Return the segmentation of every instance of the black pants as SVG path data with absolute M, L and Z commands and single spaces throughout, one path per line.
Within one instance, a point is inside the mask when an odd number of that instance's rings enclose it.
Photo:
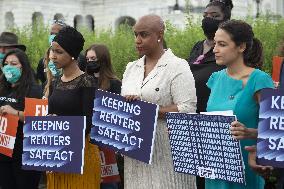
M 197 189 L 205 189 L 205 178 L 203 177 L 196 176 L 196 183 Z
M 30 171 L 21 169 L 21 164 L 20 162 L 10 161 L 2 161 L 4 162 L 0 162 L 0 188 L 3 189 L 38 189 L 38 185 L 40 180 L 41 174 L 41 172 L 35 171 Z

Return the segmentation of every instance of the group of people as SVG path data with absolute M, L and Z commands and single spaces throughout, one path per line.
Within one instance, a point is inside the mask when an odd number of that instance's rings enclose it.
M 0 154 L 0 185 L 1 189 L 24 188 L 37 189 L 42 172 L 23 170 L 21 166 L 21 158 L 23 142 L 24 97 L 43 98 L 48 98 L 49 116 L 86 116 L 87 122 L 84 170 L 82 175 L 51 172 L 47 173 L 47 189 L 66 188 L 76 188 L 97 189 L 118 188 L 117 182 L 112 185 L 101 185 L 99 147 L 89 142 L 94 94 L 96 88 L 123 95 L 128 103 L 139 99 L 159 105 L 158 120 L 154 145 L 152 164 L 148 165 L 124 156 L 124 189 L 131 189 L 204 189 L 241 189 L 264 189 L 264 179 L 271 171 L 272 167 L 256 165 L 254 156 L 247 151 L 255 152 L 252 146 L 256 144 L 260 91 L 265 88 L 274 88 L 270 75 L 260 70 L 263 62 L 263 49 L 260 41 L 254 37 L 252 27 L 244 21 L 236 20 L 230 20 L 233 5 L 231 0 L 211 0 L 204 12 L 202 26 L 206 39 L 196 43 L 191 52 L 187 61 L 178 57 L 169 49 L 164 48 L 165 23 L 158 15 L 147 15 L 140 18 L 133 28 L 136 47 L 139 56 L 138 60 L 128 63 L 121 82 L 117 77 L 112 67 L 110 53 L 107 47 L 102 44 L 93 44 L 86 50 L 84 55 L 80 54 L 84 46 L 84 38 L 80 32 L 62 22 L 54 22 L 49 39 L 50 46 L 40 63 L 36 75 L 33 71 L 25 51 L 26 47 L 19 44 L 14 34 L 4 31 L 0 37 L 0 56 L 1 60 L 0 95 L 0 104 L 0 114 L 10 114 L 18 116 L 19 120 L 14 151 L 12 159 Z M 240 140 L 242 154 L 245 166 L 246 186 L 225 181 L 205 179 L 175 172 L 173 166 L 168 134 L 165 118 L 167 112 L 197 113 L 208 111 L 224 111 L 232 109 L 238 120 L 231 123 L 230 131 L 235 139 Z M 14 41 L 2 42 L 2 35 L 13 35 Z M 43 86 L 37 84 L 35 77 L 42 80 Z M 80 61 L 82 56 L 87 61 Z

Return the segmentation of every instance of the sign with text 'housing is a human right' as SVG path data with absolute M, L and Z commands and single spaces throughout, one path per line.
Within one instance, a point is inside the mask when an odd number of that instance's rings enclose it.
M 207 178 L 212 179 L 219 179 L 236 183 L 245 184 L 245 179 L 243 161 L 239 141 L 233 139 L 229 129 L 231 122 L 235 121 L 235 116 L 208 115 L 200 114 L 172 113 L 168 113 L 166 115 L 173 161 L 175 171 Z

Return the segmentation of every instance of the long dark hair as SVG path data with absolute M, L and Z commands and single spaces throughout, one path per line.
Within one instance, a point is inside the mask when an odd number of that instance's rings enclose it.
M 114 79 L 118 79 L 114 73 L 111 61 L 111 58 L 110 53 L 108 49 L 105 45 L 101 44 L 93 44 L 87 49 L 85 53 L 85 58 L 86 56 L 88 51 L 93 50 L 96 54 L 97 59 L 100 64 L 100 68 L 98 81 L 98 85 L 100 89 L 107 90 L 110 88 L 110 80 Z
M 254 34 L 251 26 L 245 22 L 240 20 L 230 20 L 225 22 L 224 22 L 219 25 L 219 28 L 227 32 L 236 45 L 239 46 L 243 43 L 245 43 L 246 47 L 245 51 L 243 53 L 243 57 L 245 65 L 255 68 L 261 68 L 263 64 L 264 59 L 263 56 L 263 48 L 261 43 L 258 39 L 254 37 Z
M 14 94 L 16 99 L 17 98 L 25 97 L 28 93 L 30 89 L 31 85 L 33 85 L 35 82 L 34 74 L 27 56 L 25 52 L 19 49 L 12 49 L 14 50 L 10 50 L 5 56 L 3 60 L 3 65 L 5 62 L 7 57 L 11 55 L 15 55 L 18 59 L 22 66 L 21 76 L 19 80 L 18 80 L 14 89 L 15 89 Z M 5 94 L 6 90 L 11 88 L 11 85 L 7 80 L 3 73 L 0 78 L 0 94 Z

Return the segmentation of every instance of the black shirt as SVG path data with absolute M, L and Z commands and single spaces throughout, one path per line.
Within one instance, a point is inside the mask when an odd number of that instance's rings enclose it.
M 88 75 L 85 73 L 68 82 L 63 82 L 60 78 L 56 79 L 52 91 L 50 91 L 49 100 L 48 99 L 49 114 L 55 114 L 59 116 L 86 116 L 86 134 L 90 133 L 90 129 L 92 124 L 91 118 L 92 119 L 94 101 L 95 89 L 95 81 L 93 77 Z
M 196 93 L 197 97 L 197 109 L 196 111 L 197 113 L 206 111 L 207 103 L 210 94 L 210 90 L 207 86 L 206 84 L 209 78 L 213 72 L 219 71 L 225 68 L 225 66 L 221 66 L 217 65 L 215 60 L 215 56 L 213 52 L 213 48 L 209 50 L 205 55 L 204 53 L 204 57 L 201 61 L 200 64 L 193 64 L 198 57 L 203 54 L 203 45 L 204 41 L 198 41 L 194 46 L 192 50 L 188 59 L 189 64 L 195 80 Z
M 117 94 L 119 94 L 120 96 L 121 90 L 121 86 L 122 84 L 120 80 L 119 80 L 114 79 L 110 80 L 110 88 L 106 91 L 111 92 Z
M 30 88 L 28 93 L 27 95 L 20 98 L 16 98 L 14 92 L 16 91 L 12 88 L 7 89 L 4 94 L 0 94 L 0 106 L 7 105 L 9 105 L 15 109 L 20 111 L 24 111 L 25 99 L 25 97 L 34 98 L 41 98 L 42 96 L 42 91 L 40 86 L 35 84 L 33 84 Z M 18 124 L 17 132 L 16 137 L 13 154 L 12 158 L 9 157 L 2 154 L 0 154 L 0 161 L 9 161 L 14 160 L 21 161 L 22 157 L 23 145 L 23 122 L 19 121 Z

